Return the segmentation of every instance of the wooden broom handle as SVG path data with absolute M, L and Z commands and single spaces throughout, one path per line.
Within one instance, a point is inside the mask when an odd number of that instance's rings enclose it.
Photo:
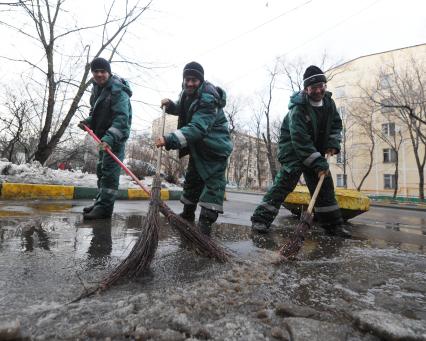
M 307 208 L 307 213 L 310 214 L 312 213 L 317 197 L 322 186 L 325 176 L 325 174 L 323 174 L 321 175 L 315 190 L 309 203 L 308 210 Z M 330 154 L 327 154 L 326 157 L 328 163 L 330 156 Z
M 161 148 L 158 148 L 157 157 L 157 163 L 156 172 L 156 176 L 160 176 L 161 172 L 161 165 L 162 153 L 163 147 L 159 147 Z M 161 127 L 161 136 L 164 136 L 165 129 L 166 111 L 166 107 L 165 104 L 162 108 L 162 115 L 161 122 L 162 120 Z

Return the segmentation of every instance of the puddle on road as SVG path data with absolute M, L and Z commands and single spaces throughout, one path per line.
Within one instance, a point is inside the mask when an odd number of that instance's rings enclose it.
M 51 202 L 47 201 L 43 202 L 31 201 L 33 202 L 23 202 L 21 203 L 17 202 L 13 202 L 10 204 L 4 202 L 0 203 L 0 217 L 18 217 L 32 215 L 37 215 L 45 213 L 60 213 L 69 212 L 72 207 L 73 207 L 71 203 L 61 202 Z
M 150 271 L 136 282 L 121 284 L 119 288 L 96 299 L 112 302 L 118 297 L 144 292 L 154 293 L 181 287 L 199 282 L 201 292 L 203 282 L 239 268 L 238 259 L 248 260 L 253 265 L 244 270 L 244 276 L 255 280 L 260 272 L 272 280 L 267 289 L 261 285 L 252 291 L 258 300 L 269 300 L 289 298 L 295 303 L 320 308 L 337 310 L 381 306 L 408 316 L 425 319 L 426 289 L 424 285 L 426 277 L 425 260 L 425 243 L 419 236 L 411 234 L 414 239 L 397 240 L 401 233 L 393 228 L 366 227 L 355 225 L 354 229 L 362 240 L 348 240 L 326 237 L 317 229 L 311 231 L 299 256 L 299 261 L 284 264 L 277 268 L 269 264 L 274 252 L 287 241 L 298 221 L 292 218 L 280 218 L 277 222 L 280 226 L 266 235 L 253 234 L 249 227 L 225 223 L 214 226 L 213 237 L 235 253 L 236 261 L 229 264 L 219 264 L 211 260 L 196 255 L 186 248 L 175 231 L 173 231 L 163 219 L 159 233 L 159 246 Z M 41 212 L 55 212 L 54 215 L 39 214 L 30 219 L 17 216 L 0 218 L 0 291 L 5 296 L 0 298 L 0 319 L 13 319 L 26 314 L 31 315 L 29 308 L 46 302 L 65 303 L 79 295 L 85 287 L 90 287 L 111 271 L 130 251 L 139 235 L 145 219 L 142 215 L 114 215 L 113 220 L 83 221 L 80 214 L 60 213 L 70 209 L 66 206 L 31 205 L 29 210 Z M 8 212 L 7 206 L 1 206 L 2 211 Z M 417 295 L 410 297 L 413 292 Z

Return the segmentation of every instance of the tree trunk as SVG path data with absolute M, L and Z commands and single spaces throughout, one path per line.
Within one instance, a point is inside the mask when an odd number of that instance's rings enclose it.
M 369 175 L 371 171 L 373 163 L 374 155 L 374 148 L 375 146 L 373 142 L 372 148 L 369 151 L 370 156 L 370 160 L 368 168 L 357 188 L 357 191 L 361 191 L 362 186 L 365 181 Z
M 256 151 L 258 153 L 256 153 L 257 173 L 259 188 L 259 190 L 262 186 L 261 171 L 261 164 L 260 159 L 261 161 L 260 154 L 260 143 L 258 137 L 256 142 L 257 146 Z
M 43 138 L 45 129 L 47 129 L 47 137 L 51 127 L 51 123 L 53 112 L 50 115 L 50 120 L 48 120 L 49 113 L 49 109 L 47 110 L 46 117 L 46 121 L 45 126 L 42 132 L 37 150 L 34 158 L 42 164 L 44 164 L 49 157 L 50 156 L 62 137 L 66 129 L 69 125 L 74 115 L 78 108 L 78 105 L 85 91 L 90 84 L 87 80 L 90 68 L 90 64 L 86 64 L 85 72 L 82 79 L 78 90 L 73 100 L 67 113 L 58 130 L 52 137 L 49 142 L 44 136 Z M 48 127 L 48 122 L 50 122 Z
M 275 179 L 277 173 L 275 161 L 273 156 L 271 143 L 268 143 L 268 142 L 264 134 L 262 134 L 267 150 L 268 163 L 269 163 L 272 179 Z
M 424 193 L 424 164 L 419 171 L 419 198 L 422 202 L 423 201 L 425 200 Z
M 395 178 L 395 186 L 393 195 L 393 199 L 396 199 L 397 194 L 399 185 L 399 178 L 398 180 L 399 174 L 399 160 L 398 153 L 396 154 L 395 169 L 395 174 L 394 172 Z

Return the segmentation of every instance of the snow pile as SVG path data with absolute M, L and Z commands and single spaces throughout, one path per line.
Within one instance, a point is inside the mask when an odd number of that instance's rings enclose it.
M 37 161 L 30 163 L 19 165 L 14 164 L 4 159 L 0 160 L 0 182 L 19 183 L 44 184 L 67 185 L 96 188 L 97 186 L 97 178 L 96 174 L 91 174 L 83 172 L 80 170 L 61 170 L 44 167 Z M 135 188 L 140 188 L 128 175 L 120 175 L 120 189 Z M 163 180 L 162 183 L 166 186 L 162 186 L 173 190 L 181 190 L 182 188 L 176 185 L 170 184 Z M 143 181 L 144 184 L 150 186 L 152 182 L 152 177 L 146 177 Z

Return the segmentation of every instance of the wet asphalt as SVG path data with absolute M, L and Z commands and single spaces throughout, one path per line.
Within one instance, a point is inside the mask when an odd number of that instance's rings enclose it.
M 212 260 L 200 257 L 186 247 L 177 233 L 162 219 L 159 246 L 151 269 L 136 281 L 122 283 L 96 299 L 112 305 L 115 300 L 129 298 L 140 292 L 155 295 L 159 290 L 174 294 L 177 287 L 183 288 L 224 276 L 228 272 L 237 273 L 242 269 L 253 276 L 261 273 L 271 280 L 259 284 L 247 300 L 264 301 L 271 307 L 284 300 L 323 311 L 334 316 L 333 321 L 347 322 L 351 311 L 368 307 L 387 311 L 418 320 L 426 320 L 426 212 L 373 207 L 367 212 L 350 221 L 354 240 L 345 240 L 327 237 L 320 228 L 313 228 L 297 260 L 277 267 L 271 264 L 276 251 L 290 236 L 298 221 L 283 207 L 269 235 L 253 234 L 250 229 L 250 216 L 261 196 L 229 193 L 224 213 L 214 227 L 213 238 L 232 251 L 234 256 L 230 264 L 219 264 Z M 87 324 L 93 323 L 96 308 L 90 309 L 80 318 L 67 318 L 67 324 L 57 318 L 46 322 L 47 311 L 58 309 L 88 288 L 94 285 L 128 254 L 141 231 L 149 203 L 140 201 L 118 201 L 113 219 L 89 222 L 83 221 L 80 212 L 91 201 L 34 201 L 24 202 L 2 201 L 0 205 L 0 321 L 20 321 L 22 334 L 41 339 L 50 339 L 45 330 L 71 329 L 76 331 L 70 338 L 87 333 Z M 181 203 L 172 201 L 167 204 L 178 213 L 181 208 Z M 215 317 L 199 315 L 208 323 Z M 241 313 L 253 314 L 246 307 Z M 58 338 L 68 338 L 59 332 Z M 145 328 L 156 327 L 154 322 Z

